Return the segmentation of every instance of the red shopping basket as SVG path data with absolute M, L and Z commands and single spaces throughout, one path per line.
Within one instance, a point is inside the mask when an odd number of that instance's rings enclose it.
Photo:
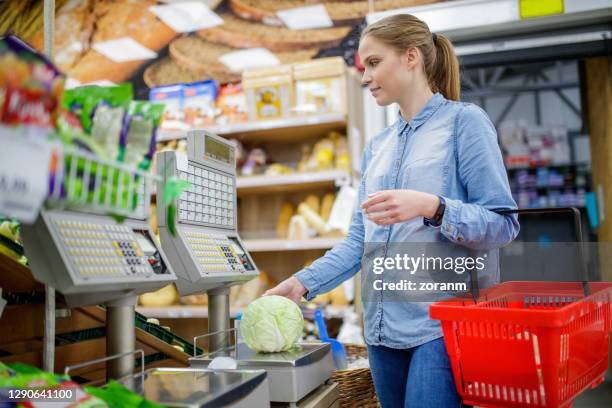
M 506 282 L 481 291 L 478 299 L 456 298 L 434 303 L 430 307 L 430 317 L 441 321 L 446 346 L 450 359 L 457 389 L 465 404 L 487 407 L 566 407 L 571 405 L 576 396 L 589 387 L 593 388 L 602 382 L 608 366 L 610 340 L 612 301 L 612 282 L 589 282 Z

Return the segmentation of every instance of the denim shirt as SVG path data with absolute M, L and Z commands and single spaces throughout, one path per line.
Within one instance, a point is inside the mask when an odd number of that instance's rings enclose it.
M 444 242 L 488 256 L 489 260 L 497 259 L 498 249 L 512 241 L 518 233 L 519 227 L 516 216 L 500 215 L 488 210 L 495 209 L 515 209 L 516 204 L 512 197 L 494 126 L 484 111 L 473 104 L 450 101 L 437 92 L 409 123 L 402 118 L 370 140 L 365 149 L 361 164 L 361 179 L 357 205 L 347 237 L 315 262 L 295 274 L 308 291 L 306 296 L 309 301 L 318 294 L 327 292 L 353 276 L 360 270 L 365 243 Z M 443 336 L 439 321 L 429 319 L 429 302 L 388 302 L 371 299 L 363 302 L 365 340 L 368 345 L 382 345 L 393 348 L 411 348 Z M 444 197 L 446 206 L 441 227 L 426 226 L 421 218 L 386 226 L 379 226 L 369 220 L 360 207 L 368 195 L 379 190 L 410 189 L 431 193 Z M 496 281 L 499 275 L 498 262 L 490 262 L 485 277 L 489 284 Z

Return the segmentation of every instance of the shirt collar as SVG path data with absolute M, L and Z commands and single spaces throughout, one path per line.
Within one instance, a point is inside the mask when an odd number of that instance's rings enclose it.
M 414 130 L 427 121 L 445 100 L 445 98 L 439 93 L 435 93 L 430 99 L 420 112 L 416 115 L 408 122 L 399 113 L 398 118 L 397 126 L 398 134 L 401 134 L 406 128 L 408 126 Z

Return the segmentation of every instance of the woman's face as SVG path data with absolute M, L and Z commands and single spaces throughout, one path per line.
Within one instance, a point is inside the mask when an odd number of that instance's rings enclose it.
M 395 49 L 371 36 L 368 35 L 360 41 L 359 50 L 359 55 L 365 68 L 361 83 L 367 86 L 378 105 L 385 106 L 399 101 L 401 96 L 410 88 L 410 85 L 413 80 L 414 67 L 416 66 L 414 59 L 415 54 L 414 50 L 402 54 L 398 53 Z

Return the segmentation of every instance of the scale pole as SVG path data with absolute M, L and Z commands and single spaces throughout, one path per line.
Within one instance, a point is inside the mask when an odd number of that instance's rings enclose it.
M 127 296 L 127 297 L 107 303 L 106 312 L 106 355 L 124 354 L 135 350 L 135 308 L 137 296 Z M 114 360 L 108 360 L 106 367 L 106 373 L 107 381 L 111 379 L 118 379 L 132 375 L 134 370 L 134 354 L 131 353 Z
M 56 317 L 55 310 L 56 305 L 55 292 L 55 288 L 51 286 L 45 285 L 45 310 L 44 333 L 43 356 L 43 370 L 50 372 L 54 372 L 55 340 L 55 321 Z M 54 25 L 55 9 L 55 0 L 44 0 L 43 18 L 44 30 L 44 51 L 47 57 L 53 59 L 54 39 L 55 29 Z
M 230 315 L 229 300 L 229 293 L 230 291 L 228 287 L 224 287 L 213 289 L 208 291 L 208 296 L 209 300 L 208 305 L 209 312 L 208 321 L 208 332 L 213 334 L 209 338 L 209 352 L 225 349 L 229 346 L 229 340 L 228 331 L 230 328 L 229 319 Z

